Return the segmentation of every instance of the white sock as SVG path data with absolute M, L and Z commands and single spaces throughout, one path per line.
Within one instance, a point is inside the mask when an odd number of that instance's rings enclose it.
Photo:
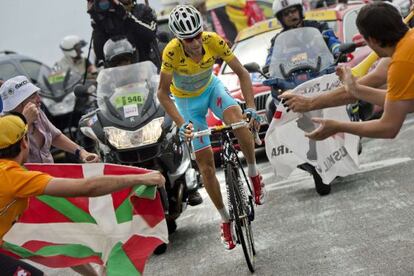
M 223 222 L 229 222 L 230 220 L 230 216 L 226 208 L 224 206 L 222 209 L 218 209 L 218 211 L 220 215 Z
M 248 164 L 250 163 L 246 164 L 248 165 L 248 175 L 249 177 L 253 177 L 258 175 L 258 171 L 256 163 L 252 164 Z

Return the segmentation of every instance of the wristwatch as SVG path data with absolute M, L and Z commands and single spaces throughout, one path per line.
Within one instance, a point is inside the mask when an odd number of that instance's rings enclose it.
M 74 154 L 77 159 L 80 159 L 80 154 L 81 150 L 85 149 L 83 147 L 79 147 L 75 150 Z

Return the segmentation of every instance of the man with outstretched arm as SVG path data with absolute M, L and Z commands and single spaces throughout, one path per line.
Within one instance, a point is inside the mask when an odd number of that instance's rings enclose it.
M 345 132 L 365 137 L 380 138 L 394 138 L 399 132 L 407 114 L 414 111 L 414 49 L 412 46 L 414 42 L 414 30 L 410 30 L 403 21 L 401 16 L 396 8 L 391 5 L 380 2 L 365 5 L 359 13 L 356 21 L 358 29 L 363 36 L 369 46 L 381 57 L 391 57 L 391 60 L 388 71 L 388 85 L 387 90 L 382 90 L 365 87 L 358 87 L 349 69 L 345 68 L 341 69 L 342 79 L 345 84 L 345 89 L 352 91 L 359 91 L 359 94 L 376 93 L 370 100 L 377 104 L 384 103 L 384 111 L 381 119 L 364 122 L 343 122 L 332 120 L 325 120 L 318 118 L 314 118 L 314 122 L 321 124 L 315 131 L 307 134 L 309 138 L 317 140 L 322 140 L 339 132 Z

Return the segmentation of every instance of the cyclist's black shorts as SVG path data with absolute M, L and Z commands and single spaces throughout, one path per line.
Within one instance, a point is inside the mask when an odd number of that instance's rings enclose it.
M 0 274 L 6 276 L 21 275 L 40 276 L 45 274 L 40 270 L 22 261 L 16 259 L 12 257 L 0 253 Z

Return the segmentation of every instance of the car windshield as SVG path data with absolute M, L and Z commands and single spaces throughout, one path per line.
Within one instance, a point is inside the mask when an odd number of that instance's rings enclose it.
M 280 30 L 273 30 L 268 32 L 260 34 L 236 43 L 233 49 L 235 56 L 240 60 L 241 64 L 246 64 L 252 62 L 257 62 L 262 68 L 265 64 L 266 58 L 268 51 L 270 47 L 271 40 L 276 34 Z M 222 74 L 226 74 L 233 73 L 233 72 L 226 62 L 223 69 Z
M 348 43 L 351 42 L 355 34 L 359 33 L 359 32 L 356 25 L 356 19 L 358 14 L 360 10 L 360 8 L 356 8 L 346 13 L 346 14 L 343 19 L 343 25 L 344 31 L 343 29 L 344 37 L 344 42 Z
M 134 127 L 153 114 L 154 110 L 158 105 L 156 98 L 155 92 L 157 88 L 158 81 L 157 68 L 151 62 L 147 61 L 129 65 L 103 69 L 97 77 L 98 86 L 97 91 L 98 106 L 106 118 L 119 125 L 127 127 Z
M 284 32 L 277 36 L 275 41 L 269 68 L 270 77 L 284 79 L 288 77 L 291 73 L 300 68 L 302 69 L 307 68 L 319 71 L 325 69 L 333 63 L 333 57 L 326 44 L 319 30 L 315 28 L 307 27 L 302 28 L 297 28 Z

